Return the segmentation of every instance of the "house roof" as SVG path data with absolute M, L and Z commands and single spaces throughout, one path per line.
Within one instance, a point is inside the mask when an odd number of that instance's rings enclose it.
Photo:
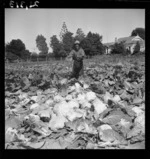
M 126 47 L 127 46 L 132 46 L 130 45 L 137 43 L 135 42 L 137 41 L 132 39 L 136 38 L 134 39 L 139 38 L 138 34 L 137 36 L 135 36 L 124 37 L 117 39 L 117 41 L 118 43 L 123 42 L 125 42 Z M 116 42 L 111 42 L 109 43 L 104 43 L 105 46 L 110 47 Z M 140 45 L 143 46 L 145 45 L 145 39 L 144 41 L 143 39 L 139 41 Z
M 120 38 L 119 37 L 118 42 L 126 41 L 125 42 L 126 44 L 133 43 L 135 43 L 137 38 L 138 40 L 139 38 L 142 39 L 138 42 L 145 42 L 145 40 L 144 40 L 140 37 L 137 35 L 138 36 L 133 36 Z M 134 39 L 134 40 L 133 41 L 133 39 Z
M 130 36 L 132 37 L 126 37 L 120 38 L 117 40 L 119 43 L 124 41 L 126 43 L 132 43 L 132 39 L 136 37 L 134 36 Z
M 113 45 L 114 43 L 115 42 L 111 42 L 109 43 L 105 43 L 102 45 L 109 47 Z

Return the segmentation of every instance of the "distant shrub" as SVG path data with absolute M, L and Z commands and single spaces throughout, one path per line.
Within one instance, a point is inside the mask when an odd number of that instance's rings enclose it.
M 127 51 L 126 50 L 123 42 L 119 43 L 115 43 L 112 47 L 111 54 L 125 54 Z
M 134 48 L 133 54 L 139 53 L 140 51 L 140 44 L 137 40 L 137 42 Z
M 59 57 L 66 57 L 67 56 L 67 52 L 63 49 L 62 48 L 59 52 Z
M 20 58 L 16 55 L 10 52 L 6 52 L 5 55 L 5 59 L 8 59 L 8 61 L 12 61 L 11 62 L 16 60 Z

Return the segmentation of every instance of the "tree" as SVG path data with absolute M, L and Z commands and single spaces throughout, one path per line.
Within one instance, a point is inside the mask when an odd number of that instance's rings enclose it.
M 86 55 L 87 56 L 91 56 L 91 48 L 92 46 L 90 40 L 88 38 L 84 38 L 86 39 L 83 39 L 81 43 L 81 47 L 83 48 Z
M 32 53 L 28 50 L 23 50 L 21 53 L 21 58 L 25 60 L 28 60 L 30 58 L 31 54 Z
M 135 36 L 139 35 L 141 38 L 145 40 L 145 29 L 143 28 L 137 28 L 133 30 L 131 34 L 131 36 Z
M 87 55 L 91 56 L 99 54 L 102 54 L 104 50 L 103 46 L 101 42 L 102 40 L 102 36 L 98 35 L 100 34 L 89 32 L 86 37 L 86 38 L 83 39 L 81 43 L 81 45 L 84 50 L 86 54 Z
M 68 31 L 67 27 L 65 22 L 64 21 L 62 27 L 59 37 L 60 35 L 60 41 L 62 41 L 63 37 Z
M 60 57 L 60 50 L 62 49 L 62 45 L 59 41 L 56 35 L 53 35 L 50 39 L 50 46 L 53 50 L 53 53 L 56 58 Z
M 72 49 L 73 44 L 74 42 L 72 34 L 73 36 L 73 33 L 72 33 L 68 31 L 69 32 L 66 32 L 63 36 L 62 42 L 63 48 L 67 54 L 67 56 Z
M 92 34 L 93 33 L 89 32 L 86 37 L 82 40 L 81 45 L 84 50 L 86 55 L 88 56 L 92 56 L 92 43 L 93 45 L 92 38 Z
M 19 39 L 13 39 L 11 42 L 6 44 L 5 49 L 6 52 L 9 52 L 21 58 L 22 54 L 22 52 L 26 50 L 25 44 Z
M 36 38 L 36 45 L 39 50 L 40 52 L 41 50 L 40 54 L 42 54 L 47 55 L 48 53 L 48 47 L 46 42 L 46 38 L 42 35 L 38 35 Z
M 85 37 L 85 35 L 81 28 L 78 28 L 76 32 L 76 34 L 74 40 L 76 41 L 77 40 L 81 42 L 82 42 L 82 41 Z
M 102 36 L 98 35 L 100 34 L 94 33 L 92 35 L 92 47 L 91 51 L 93 55 L 102 54 L 103 52 L 103 46 L 101 42 L 102 40 Z

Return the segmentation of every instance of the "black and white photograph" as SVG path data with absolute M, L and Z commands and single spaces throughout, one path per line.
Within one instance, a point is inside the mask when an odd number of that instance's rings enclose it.
M 42 8 L 38 8 L 38 1 L 30 6 L 21 8 L 19 3 L 17 8 L 12 6 L 17 4 L 12 2 L 10 8 L 5 8 L 4 11 L 5 18 L 4 47 L 5 90 L 5 149 L 97 149 L 101 150 L 106 149 L 145 149 L 145 38 L 145 9 L 139 8 Z

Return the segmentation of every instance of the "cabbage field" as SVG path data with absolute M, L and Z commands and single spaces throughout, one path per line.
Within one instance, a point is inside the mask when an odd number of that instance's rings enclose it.
M 145 149 L 145 56 L 143 55 L 124 56 L 116 55 L 104 55 L 84 60 L 84 75 L 77 80 L 75 79 L 68 80 L 68 77 L 71 72 L 72 62 L 60 61 L 37 62 L 15 63 L 5 64 L 5 149 Z

